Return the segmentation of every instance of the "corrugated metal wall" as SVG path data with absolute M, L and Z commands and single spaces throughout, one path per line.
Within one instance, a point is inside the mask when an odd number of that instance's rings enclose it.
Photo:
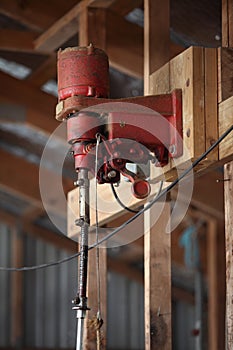
M 144 290 L 143 286 L 120 275 L 113 273 L 109 273 L 108 288 L 108 349 L 129 349 L 140 350 L 144 349 Z
M 72 309 L 71 301 L 76 294 L 77 282 L 77 261 L 74 260 L 61 265 L 35 271 L 24 272 L 24 301 L 23 305 L 24 333 L 21 346 L 30 347 L 61 348 L 75 348 L 76 324 L 75 313 Z M 108 349 L 131 349 L 138 350 L 144 348 L 144 325 L 143 286 L 120 275 L 109 272 L 108 277 L 108 322 L 107 326 L 108 332 Z M 24 265 L 29 266 L 57 260 L 67 256 L 67 252 L 59 250 L 53 246 L 26 234 L 24 240 Z M 10 309 L 11 285 L 11 273 L 0 271 L 0 346 L 5 347 L 11 346 L 10 335 L 11 331 L 10 327 L 11 321 L 14 317 Z M 0 224 L 0 266 L 11 266 L 11 233 L 7 227 Z
M 26 272 L 24 282 L 25 286 L 24 301 L 25 333 L 25 346 L 34 347 L 68 348 L 74 346 L 75 342 L 76 321 L 75 317 L 75 313 L 72 309 L 72 300 L 76 294 L 77 282 L 77 261 L 73 260 L 64 264 L 36 271 L 32 271 Z M 25 247 L 25 265 L 36 265 L 46 262 L 59 260 L 67 255 L 67 253 L 57 249 L 53 246 L 27 236 Z
M 0 347 L 9 346 L 10 344 L 10 286 L 10 276 L 8 272 L 0 271 Z M 11 239 L 10 233 L 6 226 L 0 224 L 0 266 L 10 266 L 10 250 L 11 244 L 10 237 Z

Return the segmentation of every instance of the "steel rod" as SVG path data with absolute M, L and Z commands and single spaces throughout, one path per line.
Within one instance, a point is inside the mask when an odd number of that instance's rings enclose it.
M 89 198 L 89 188 L 88 169 L 80 169 L 79 171 L 77 184 L 79 187 L 79 219 L 75 221 L 77 225 L 81 227 L 80 236 L 80 243 L 79 274 L 79 279 L 77 296 L 75 306 L 76 307 L 72 308 L 77 310 L 77 331 L 76 346 L 76 350 L 83 350 L 83 343 L 84 325 L 86 314 L 86 310 L 88 310 L 87 303 L 87 294 L 86 296 L 87 289 L 88 249 L 88 236 L 90 219 Z

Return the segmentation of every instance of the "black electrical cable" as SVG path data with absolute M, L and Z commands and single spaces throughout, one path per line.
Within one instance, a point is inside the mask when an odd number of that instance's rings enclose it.
M 138 210 L 134 210 L 124 205 L 124 204 L 120 199 L 117 194 L 113 184 L 111 182 L 111 188 L 114 196 L 116 200 L 121 207 L 129 212 L 133 213 L 137 213 L 140 211 Z
M 136 210 L 134 210 L 130 208 L 125 205 L 124 204 L 120 199 L 115 189 L 113 184 L 111 182 L 111 186 L 113 194 L 115 198 L 121 207 L 126 210 L 132 213 L 137 213 L 141 210 L 140 209 Z M 156 198 L 160 193 L 162 191 L 163 181 L 162 182 L 161 180 L 159 189 L 155 197 Z
M 198 158 L 175 180 L 157 196 L 141 210 L 132 217 L 110 233 L 103 238 L 98 240 L 99 241 L 89 246 L 89 250 L 93 249 L 111 238 L 120 231 L 142 214 L 149 209 L 159 200 L 169 192 L 185 177 L 204 159 L 205 159 L 208 154 L 217 146 L 218 146 L 221 141 L 233 130 L 233 124 L 227 131 L 222 134 L 216 142 L 215 142 Z M 58 265 L 65 262 L 69 261 L 79 256 L 80 254 L 79 252 L 75 254 L 55 262 L 33 266 L 17 268 L 13 267 L 0 267 L 0 271 L 23 271 L 36 270 L 49 267 Z

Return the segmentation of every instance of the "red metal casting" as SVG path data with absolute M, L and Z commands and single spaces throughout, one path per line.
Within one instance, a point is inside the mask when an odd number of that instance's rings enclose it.
M 170 94 L 119 99 L 113 100 L 105 98 L 108 94 L 108 62 L 106 54 L 102 50 L 96 49 L 91 45 L 85 48 L 71 48 L 58 52 L 58 81 L 59 101 L 56 111 L 56 119 L 61 120 L 67 120 L 68 140 L 73 149 L 75 161 L 75 167 L 77 171 L 81 168 L 86 168 L 95 173 L 95 148 L 97 134 L 101 135 L 101 141 L 98 153 L 98 169 L 97 178 L 99 183 L 114 183 L 119 181 L 121 173 L 133 182 L 132 191 L 136 198 L 146 198 L 150 192 L 150 186 L 143 175 L 134 174 L 125 167 L 127 163 L 146 163 L 150 160 L 154 161 L 157 166 L 163 166 L 168 163 L 168 158 L 181 156 L 183 151 L 182 132 L 182 90 L 175 90 Z M 124 102 L 146 107 L 152 109 L 151 113 L 146 112 L 134 113 L 127 111 L 116 112 L 104 107 L 113 102 Z M 103 103 L 101 112 L 96 106 Z
M 58 51 L 58 59 L 57 63 L 58 73 L 58 94 L 59 100 L 63 100 L 73 96 L 104 97 L 108 97 L 109 93 L 109 71 L 108 58 L 103 50 L 96 48 L 92 45 L 87 46 L 89 47 L 79 47 L 67 48 L 67 49 Z

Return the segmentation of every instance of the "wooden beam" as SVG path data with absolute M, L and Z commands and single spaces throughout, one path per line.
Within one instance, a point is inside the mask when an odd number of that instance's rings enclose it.
M 224 176 L 225 208 L 225 225 L 226 247 L 226 349 L 231 350 L 233 347 L 233 162 L 231 162 L 224 165 Z
M 77 251 L 77 243 L 70 239 L 64 235 L 60 235 L 52 231 L 47 229 L 28 222 L 20 219 L 14 215 L 2 210 L 0 210 L 0 221 L 5 223 L 9 226 L 13 228 L 17 226 L 20 222 L 22 226 L 22 231 L 23 231 L 29 235 L 35 236 L 35 237 L 53 245 L 57 247 L 58 248 L 66 250 L 69 252 L 74 253 Z
M 33 110 L 35 112 L 27 115 L 27 122 L 28 122 L 50 133 L 52 133 L 58 125 L 58 124 L 54 117 L 55 111 L 55 107 L 57 100 L 56 98 L 38 89 L 28 82 L 19 80 L 10 76 L 6 73 L 0 72 L 0 95 L 4 98 L 13 103 L 25 106 L 29 109 Z
M 94 0 L 90 5 L 89 7 L 100 8 L 104 8 L 102 9 L 106 8 L 104 9 L 111 7 L 111 5 L 117 0 Z
M 109 11 L 107 15 L 107 27 L 106 31 L 107 35 L 107 39 L 106 50 L 110 61 L 110 65 L 123 72 L 130 75 L 137 77 L 142 77 L 143 67 L 143 29 L 135 24 L 129 22 L 121 16 Z
M 88 305 L 91 310 L 87 312 L 86 325 L 83 342 L 85 350 L 93 349 L 98 349 L 97 342 L 97 334 L 96 329 L 92 322 L 96 320 L 98 309 L 98 284 L 97 280 L 96 259 L 96 249 L 89 251 L 88 262 L 88 283 L 87 287 Z M 99 253 L 100 271 L 100 303 L 101 317 L 104 322 L 100 330 L 101 338 L 101 344 L 99 348 L 104 350 L 106 349 L 107 329 L 107 249 L 100 248 Z
M 27 27 L 37 31 L 41 31 L 45 30 L 50 26 L 71 7 L 78 1 L 74 0 L 68 0 L 60 2 L 54 0 L 46 1 L 35 0 L 27 2 L 20 2 L 16 0 L 1 0 L 0 5 L 0 13 L 11 18 L 17 21 L 21 24 Z
M 233 63 L 233 48 L 231 47 L 224 47 L 218 49 L 218 102 L 220 103 L 233 95 L 233 83 L 232 85 L 233 77 L 232 65 Z
M 233 1 L 231 0 L 222 0 L 222 46 L 225 47 L 233 47 Z
M 29 83 L 38 88 L 39 88 L 45 84 L 48 80 L 57 78 L 56 77 L 57 71 L 57 67 L 56 63 L 57 59 L 57 55 L 54 53 L 50 53 L 49 57 L 36 69 L 32 71 L 32 72 L 26 79 Z
M 24 31 L 20 31 L 9 29 L 1 28 L 0 31 L 0 50 L 3 50 L 16 52 L 26 52 L 30 53 L 34 52 L 34 41 L 36 37 L 36 34 L 31 32 Z
M 206 144 L 205 148 L 208 149 L 218 138 L 218 84 L 217 80 L 218 76 L 217 55 L 217 51 L 209 48 L 205 48 L 204 53 L 204 63 L 205 77 L 204 75 L 205 83 L 204 93 L 205 109 L 205 140 Z M 218 148 L 217 148 L 208 155 L 208 159 L 217 161 L 219 157 L 218 154 Z
M 85 7 L 81 12 L 79 16 L 79 46 L 87 46 L 91 43 L 96 47 L 100 48 L 105 50 L 106 46 L 106 10 L 101 8 L 91 8 Z
M 126 0 L 128 1 L 122 0 L 115 0 L 110 7 L 111 11 L 115 12 L 121 15 L 121 16 L 125 16 L 126 15 L 133 10 L 133 9 L 142 7 L 143 5 L 143 0 Z
M 220 103 L 219 106 L 219 133 L 220 135 L 224 133 L 229 127 L 233 125 L 233 97 L 231 97 L 226 100 Z M 231 159 L 233 158 L 232 142 L 233 136 L 232 132 L 220 143 L 219 150 L 219 156 L 220 160 L 225 158 L 227 157 Z
M 144 0 L 144 93 L 145 95 L 149 94 L 149 79 L 150 75 L 161 67 L 170 60 L 170 4 L 169 0 L 162 1 L 156 0 Z
M 3 166 L 1 166 L 0 171 L 0 186 L 8 190 L 8 192 L 14 191 L 16 193 L 20 196 L 32 202 L 37 206 L 41 206 L 41 198 L 40 191 L 41 187 L 39 183 L 39 167 L 32 163 L 30 163 L 26 160 L 20 157 L 10 154 L 6 151 L 0 150 L 0 156 Z M 44 176 L 48 175 L 47 176 L 48 182 L 48 190 L 47 194 L 50 194 L 46 200 L 49 202 L 43 204 L 48 206 L 52 212 L 56 213 L 60 216 L 64 218 L 66 211 L 65 205 L 66 203 L 61 196 L 56 195 L 57 191 L 56 184 L 63 180 L 59 176 L 51 171 L 44 169 Z M 63 179 L 64 192 L 67 193 L 72 187 L 72 180 Z M 52 202 L 49 204 L 50 200 Z
M 159 203 L 150 210 L 145 212 L 144 219 L 145 224 L 144 249 L 145 297 L 145 349 L 148 350 L 153 349 L 170 350 L 172 346 L 171 321 L 171 238 L 170 233 L 166 232 L 170 216 L 170 205 L 167 201 L 166 203 Z M 163 210 L 156 222 L 152 222 L 156 216 L 156 210 Z
M 82 11 L 90 4 L 94 1 L 92 0 L 83 0 L 77 4 L 63 16 L 57 21 L 46 31 L 38 37 L 35 41 L 35 50 L 48 50 L 53 51 L 59 47 L 66 41 L 76 33 L 78 32 L 78 17 Z

